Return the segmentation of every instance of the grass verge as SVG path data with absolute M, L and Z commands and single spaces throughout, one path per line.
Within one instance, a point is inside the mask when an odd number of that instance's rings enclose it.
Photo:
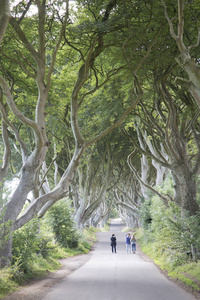
M 96 229 L 92 228 L 83 229 L 84 231 L 77 248 L 73 249 L 66 248 L 62 248 L 56 245 L 51 250 L 45 258 L 40 255 L 34 254 L 30 260 L 27 264 L 25 269 L 22 270 L 20 264 L 16 263 L 10 267 L 6 268 L 0 269 L 0 299 L 4 298 L 8 294 L 16 290 L 19 286 L 31 281 L 33 279 L 37 279 L 44 278 L 48 272 L 52 272 L 58 270 L 61 266 L 60 262 L 57 261 L 60 259 L 65 258 L 77 255 L 84 254 L 88 253 L 90 251 L 93 244 L 96 240 Z
M 167 251 L 164 253 L 160 253 L 156 247 L 155 243 L 149 243 L 147 244 L 143 239 L 143 234 L 141 229 L 140 228 L 137 232 L 137 241 L 139 244 L 142 252 L 146 254 L 149 258 L 153 260 L 156 265 L 162 270 L 166 272 L 169 277 L 178 281 L 191 289 L 191 291 L 198 292 L 200 292 L 200 261 L 194 262 L 196 261 L 189 261 L 185 263 L 179 265 L 178 258 L 176 254 L 176 262 L 172 251 L 172 249 L 170 255 Z

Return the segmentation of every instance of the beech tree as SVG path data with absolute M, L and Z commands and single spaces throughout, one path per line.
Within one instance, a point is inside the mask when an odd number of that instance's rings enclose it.
M 200 153 L 198 127 L 198 109 L 195 113 L 192 103 L 189 108 L 176 99 L 179 92 L 174 96 L 172 91 L 170 93 L 164 82 L 161 82 L 158 89 L 158 99 L 155 108 L 150 106 L 147 108 L 143 103 L 139 104 L 142 108 L 144 113 L 140 120 L 141 123 L 140 136 L 142 143 L 146 147 L 141 147 L 141 143 L 138 142 L 130 136 L 136 149 L 151 160 L 156 162 L 162 167 L 169 170 L 174 181 L 174 188 L 175 192 L 174 196 L 161 195 L 157 190 L 153 188 L 153 184 L 148 182 L 148 180 L 143 180 L 139 174 L 131 161 L 134 154 L 135 150 L 130 154 L 128 159 L 129 165 L 138 179 L 146 188 L 150 189 L 156 194 L 161 197 L 167 206 L 168 200 L 173 200 L 182 208 L 188 211 L 191 215 L 196 214 L 199 209 L 199 206 L 196 199 L 196 183 L 199 166 L 199 157 Z
M 8 0 L 2 0 L 0 4 L 0 44 L 1 44 L 3 37 L 9 22 L 10 16 L 10 1 Z
M 3 191 L 3 183 L 4 179 L 6 176 L 8 171 L 10 158 L 11 152 L 10 144 L 8 142 L 8 134 L 6 122 L 2 121 L 2 136 L 3 142 L 5 146 L 4 153 L 2 154 L 3 158 L 2 161 L 2 165 L 0 169 L 0 200 L 2 199 Z M 10 4 L 9 0 L 2 0 L 0 4 L 0 45 L 9 22 L 10 16 Z M 2 100 L 3 95 L 1 89 L 0 92 L 0 97 Z
M 85 153 L 81 163 L 77 170 L 76 177 L 78 177 L 79 183 L 75 182 L 72 185 L 72 192 L 74 200 L 75 220 L 78 226 L 83 226 L 89 219 L 90 225 L 95 226 L 108 215 L 110 209 L 114 206 L 113 195 L 113 191 L 118 183 L 120 182 L 123 171 L 123 167 L 121 165 L 123 158 L 124 150 L 128 148 L 128 143 L 126 144 L 120 139 L 121 135 L 119 137 L 119 130 L 114 130 L 111 135 L 106 136 L 103 140 L 96 143 L 95 147 L 94 147 Z
M 85 150 L 91 145 L 102 138 L 114 129 L 122 124 L 126 117 L 139 101 L 142 97 L 142 93 L 138 94 L 129 101 L 129 105 L 122 109 L 121 117 L 100 132 L 97 131 L 92 137 L 84 138 L 81 132 L 78 121 L 78 114 L 83 103 L 87 95 L 90 95 L 102 87 L 104 83 L 108 81 L 110 77 L 115 75 L 121 68 L 121 64 L 117 67 L 112 67 L 102 75 L 95 66 L 96 61 L 100 64 L 101 60 L 98 58 L 108 47 L 116 47 L 106 35 L 111 35 L 121 29 L 126 26 L 125 20 L 120 19 L 120 26 L 113 25 L 116 21 L 115 14 L 120 13 L 115 7 L 116 1 L 111 1 L 107 4 L 102 4 L 104 8 L 103 13 L 100 7 L 92 7 L 93 11 L 88 10 L 90 18 L 94 18 L 91 23 L 85 23 L 69 28 L 68 35 L 66 29 L 71 23 L 69 16 L 69 1 L 56 1 L 50 2 L 35 0 L 37 1 L 29 1 L 25 8 L 22 2 L 17 8 L 17 12 L 15 16 L 11 17 L 10 23 L 12 27 L 12 32 L 16 39 L 16 43 L 23 46 L 25 50 L 25 55 L 21 51 L 17 51 L 17 57 L 8 57 L 3 48 L 3 56 L 20 66 L 21 70 L 36 83 L 35 90 L 39 97 L 35 102 L 34 113 L 28 117 L 20 111 L 6 80 L 1 75 L 0 82 L 6 103 L 1 102 L 1 112 L 4 121 L 13 133 L 17 142 L 20 147 L 22 158 L 21 174 L 19 184 L 9 202 L 5 204 L 3 211 L 2 220 L 3 224 L 9 223 L 11 227 L 11 231 L 19 228 L 22 226 L 42 210 L 46 211 L 50 207 L 60 199 L 66 196 L 75 171 Z M 71 95 L 71 105 L 70 117 L 71 127 L 74 138 L 75 144 L 72 157 L 69 163 L 57 185 L 47 193 L 40 196 L 38 192 L 40 185 L 40 171 L 45 159 L 50 143 L 48 139 L 46 128 L 46 115 L 45 110 L 50 94 L 52 75 L 55 69 L 56 57 L 59 49 L 64 42 L 73 50 L 79 54 L 78 70 Z M 1 226 L 1 235 L 3 243 L 0 249 L 1 267 L 10 262 L 11 254 L 12 238 L 7 239 L 5 236 L 5 230 Z M 30 127 L 34 134 L 33 137 L 34 141 L 32 149 L 25 143 L 20 133 L 20 127 L 18 129 L 10 118 L 11 114 L 25 127 Z M 35 191 L 35 195 L 39 195 L 31 203 L 23 214 L 21 214 L 28 195 L 31 191 Z M 33 19 L 26 18 L 26 14 L 32 4 L 38 8 L 38 13 Z M 76 46 L 77 39 L 71 39 L 71 34 L 73 34 L 73 28 L 78 38 L 78 32 L 81 38 L 85 37 L 85 46 L 80 41 L 80 47 Z M 30 35 L 25 25 L 27 21 L 31 22 L 34 29 L 34 36 Z M 95 86 L 89 85 L 89 92 L 85 83 L 86 83 L 90 77 L 94 78 Z M 46 43 L 49 35 L 49 47 L 53 43 L 53 48 L 51 56 Z M 58 10 L 61 4 L 66 4 L 61 16 Z M 58 19 L 53 18 L 55 13 L 57 13 Z M 82 31 L 86 30 L 87 34 L 84 36 Z M 83 8 L 83 10 L 87 8 L 87 2 Z M 88 28 L 92 31 L 87 32 Z
M 121 125 L 145 95 L 146 101 L 142 103 L 139 109 L 134 111 L 143 127 L 137 126 L 137 135 L 134 131 L 134 144 L 137 149 L 128 156 L 129 165 L 143 185 L 152 188 L 152 184 L 164 177 L 164 170 L 168 169 L 173 173 L 176 184 L 176 192 L 175 201 L 193 215 L 198 208 L 196 200 L 195 177 L 199 169 L 198 115 L 191 113 L 185 122 L 179 117 L 179 110 L 184 114 L 185 110 L 180 104 L 188 99 L 185 92 L 179 98 L 179 87 L 173 88 L 174 77 L 178 77 L 177 82 L 188 89 L 199 106 L 199 81 L 198 60 L 194 63 L 190 56 L 190 50 L 196 56 L 199 39 L 195 26 L 192 26 L 191 38 L 185 34 L 190 18 L 187 7 L 185 25 L 183 17 L 183 0 L 178 0 L 178 24 L 168 17 L 177 12 L 174 1 L 163 2 L 147 1 L 114 0 L 106 1 L 76 1 L 77 9 L 71 14 L 68 0 L 30 0 L 21 2 L 14 8 L 10 19 L 8 1 L 0 1 L 5 8 L 0 13 L 0 20 L 3 24 L 0 30 L 0 41 L 5 33 L 1 46 L 0 107 L 2 119 L 2 143 L 4 147 L 4 153 L 0 175 L 1 182 L 5 180 L 14 147 L 17 154 L 17 171 L 20 175 L 20 181 L 12 197 L 4 206 L 2 210 L 0 233 L 2 244 L 0 248 L 1 266 L 7 265 L 11 256 L 12 236 L 7 237 L 8 228 L 15 230 L 22 226 L 36 215 L 43 216 L 49 208 L 59 200 L 70 194 L 70 184 L 74 193 L 74 203 L 78 211 L 81 202 L 83 206 L 82 214 L 84 222 L 92 218 L 96 224 L 100 215 L 105 216 L 110 204 L 105 203 L 107 186 L 99 195 L 95 194 L 87 206 L 81 201 L 80 186 L 76 186 L 78 181 L 74 180 L 74 175 L 86 150 Z M 134 187 L 122 189 L 123 178 L 115 191 L 119 210 L 133 223 L 133 219 L 137 217 Z M 189 81 L 179 79 L 182 75 L 182 70 L 175 64 L 174 59 L 177 53 L 177 45 L 181 55 L 178 61 L 189 76 Z M 141 168 L 135 160 L 133 165 L 133 156 L 138 153 L 143 159 Z M 32 191 L 32 198 L 26 210 L 23 207 Z M 196 21 L 198 13 L 194 4 L 192 12 Z M 54 165 L 54 180 L 48 181 L 50 177 Z M 79 167 L 79 179 L 85 174 Z M 87 195 L 89 191 L 87 183 L 83 189 Z M 166 84 L 165 78 L 170 74 L 170 83 Z M 178 26 L 178 35 L 175 34 L 174 26 Z M 135 171 L 142 171 L 143 179 Z M 30 12 L 32 8 L 37 8 L 37 13 Z M 194 153 L 190 148 L 190 142 L 195 148 Z M 153 139 L 148 144 L 147 136 Z M 175 41 L 169 39 L 170 32 Z M 5 32 L 9 17 L 10 24 Z M 188 134 L 182 134 L 185 127 Z M 176 94 L 180 103 L 175 102 Z M 89 172 L 94 169 L 88 165 Z M 132 136 L 132 132 L 128 131 L 127 135 Z M 166 25 L 168 20 L 170 31 Z M 162 85 L 159 77 L 163 78 Z M 154 103 L 158 104 L 157 111 Z M 111 169 L 108 163 L 107 170 Z
M 178 18 L 178 25 L 174 24 L 174 15 L 170 17 L 168 13 L 166 2 L 162 0 L 163 6 L 164 6 L 165 16 L 168 22 L 170 30 L 170 34 L 175 41 L 179 51 L 179 56 L 176 57 L 176 61 L 185 72 L 188 76 L 188 79 L 177 77 L 176 80 L 181 86 L 188 89 L 191 94 L 194 98 L 199 108 L 200 106 L 200 78 L 199 61 L 198 52 L 196 53 L 195 51 L 199 45 L 200 39 L 200 31 L 198 27 L 199 11 L 199 7 L 195 5 L 195 1 L 186 4 L 184 0 L 178 0 L 177 3 L 178 10 L 177 14 Z M 190 28 L 187 24 L 195 21 L 195 26 Z M 187 9 L 184 16 L 184 7 L 187 7 Z M 191 34 L 195 27 L 196 32 Z M 189 41 L 187 37 L 191 35 L 191 36 Z M 177 29 L 174 28 L 177 27 Z
M 139 191 L 139 187 L 137 183 L 138 183 L 130 173 L 128 177 L 129 178 L 123 178 L 119 184 L 115 187 L 113 195 L 115 199 L 115 204 L 120 215 L 126 225 L 126 226 L 131 227 L 138 226 L 139 222 L 139 212 L 141 201 L 141 195 Z

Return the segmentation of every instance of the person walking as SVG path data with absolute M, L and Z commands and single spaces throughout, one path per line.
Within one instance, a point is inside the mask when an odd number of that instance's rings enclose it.
M 117 240 L 115 234 L 112 234 L 111 239 L 110 237 L 111 242 L 112 252 L 113 254 L 115 252 L 116 254 L 116 250 Z
M 126 249 L 127 253 L 130 253 L 131 255 L 131 236 L 129 232 L 126 236 Z
M 132 253 L 135 253 L 136 251 L 136 239 L 134 234 L 131 239 L 132 251 Z

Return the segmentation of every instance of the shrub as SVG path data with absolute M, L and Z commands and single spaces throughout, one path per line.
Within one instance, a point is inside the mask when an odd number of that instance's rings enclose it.
M 75 229 L 75 224 L 73 220 L 71 211 L 68 204 L 63 200 L 53 206 L 48 212 L 48 221 L 54 233 L 56 241 L 63 247 L 68 248 L 74 248 L 78 247 L 79 240 L 80 236 L 76 228 Z
M 199 231 L 200 217 L 200 213 L 198 213 L 194 216 L 190 216 L 188 212 L 182 210 L 173 202 L 169 202 L 167 207 L 158 196 L 151 195 L 149 199 L 143 203 L 140 214 L 144 232 L 142 239 L 142 242 L 145 247 L 151 249 L 151 254 L 154 259 L 160 261 L 163 265 L 167 265 L 173 268 L 179 266 L 192 259 L 197 259 L 199 255 L 198 250 L 200 247 L 200 236 Z M 160 189 L 164 193 L 172 194 L 170 187 L 170 180 L 167 180 L 165 184 Z
M 11 268 L 4 268 L 0 270 L 0 298 L 9 292 L 13 291 L 17 286 L 17 284 L 12 280 L 13 278 L 11 277 L 13 277 L 11 272 Z
M 33 253 L 37 253 L 36 252 L 39 248 L 39 242 L 37 237 L 38 231 L 38 222 L 35 218 L 28 223 L 24 225 L 24 226 L 13 233 L 13 239 L 12 258 L 12 262 L 13 266 L 16 262 L 20 265 L 20 269 L 24 271 L 26 273 L 28 270 L 28 264 L 31 259 L 32 259 Z
M 35 254 L 44 258 L 47 258 L 49 252 L 54 250 L 55 246 L 52 243 L 52 236 L 47 229 L 44 229 L 43 221 L 37 219 L 33 219 L 22 227 L 13 233 L 12 261 L 12 265 L 17 264 L 24 273 L 28 273 L 32 261 Z

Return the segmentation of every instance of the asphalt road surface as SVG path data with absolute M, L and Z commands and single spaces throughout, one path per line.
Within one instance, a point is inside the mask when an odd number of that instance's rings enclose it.
M 157 267 L 151 262 L 146 261 L 136 253 L 137 254 L 127 254 L 125 244 L 125 233 L 121 232 L 123 225 L 118 218 L 118 220 L 113 221 L 109 232 L 104 232 L 98 233 L 98 241 L 95 246 L 91 259 L 65 279 L 60 283 L 54 286 L 52 289 L 42 300 L 124 300 L 192 300 L 196 298 L 162 275 Z M 117 240 L 117 254 L 111 252 L 110 239 L 112 233 L 115 233 Z

